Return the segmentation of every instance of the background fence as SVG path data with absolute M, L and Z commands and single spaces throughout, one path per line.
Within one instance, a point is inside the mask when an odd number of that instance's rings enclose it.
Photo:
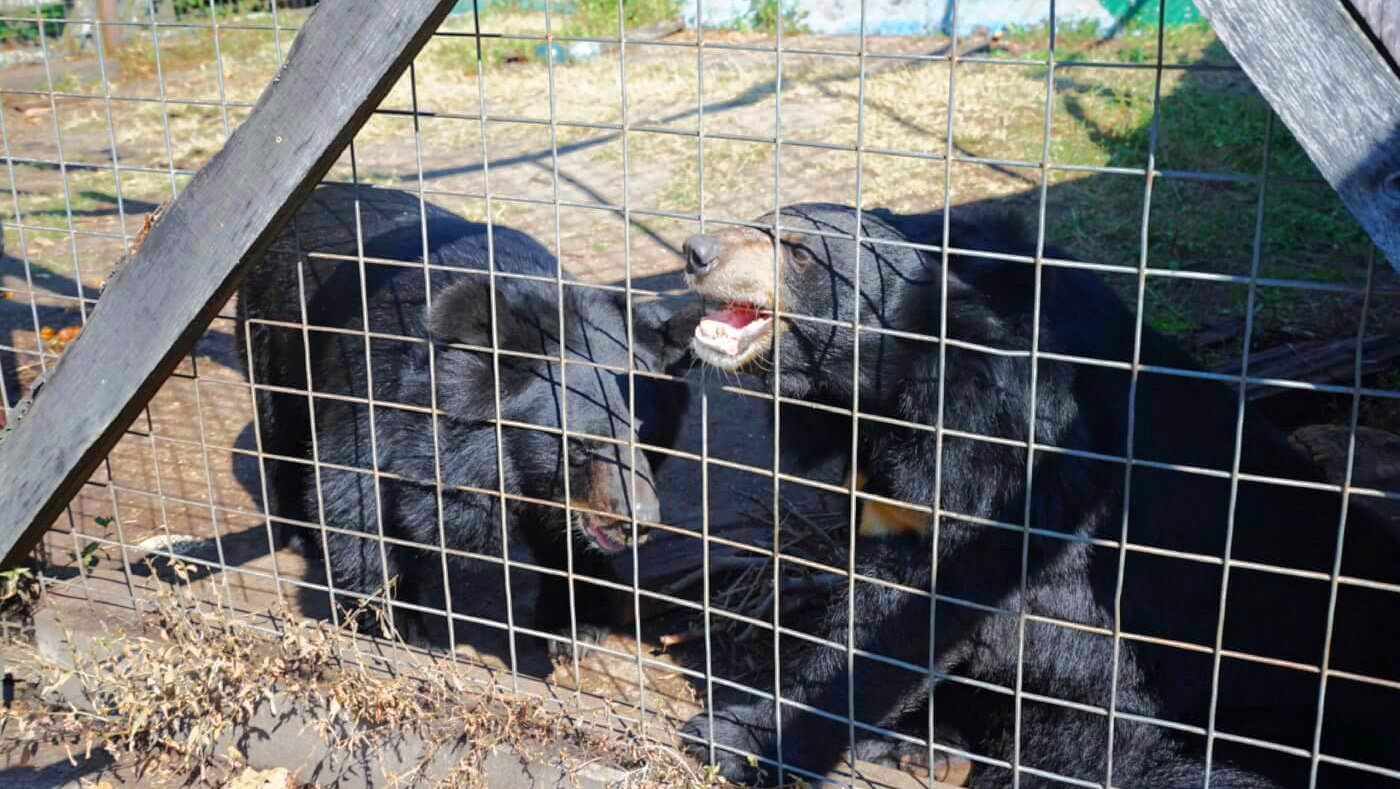
M 409 204 L 366 197 L 333 245 L 303 253 L 305 266 L 434 269 L 411 244 L 402 260 L 367 254 L 378 199 L 393 223 L 433 216 L 418 199 L 476 222 L 528 232 L 579 281 L 568 290 L 623 294 L 638 306 L 684 291 L 682 243 L 689 235 L 746 226 L 782 205 L 818 200 L 905 212 L 944 211 L 971 221 L 1008 207 L 1030 218 L 1038 238 L 1070 249 L 1073 259 L 1030 258 L 1033 267 L 1094 271 L 1130 305 L 1137 323 L 1176 339 L 1202 362 L 1205 378 L 1239 391 L 1239 414 L 1262 414 L 1290 433 L 1324 478 L 1291 482 L 1330 493 L 1395 528 L 1400 487 L 1395 434 L 1400 433 L 1400 282 L 1204 21 L 1187 21 L 1189 3 L 1162 0 L 1113 28 L 1040 13 L 994 35 L 954 23 L 903 36 L 813 29 L 799 9 L 756 3 L 711 28 L 677 25 L 679 4 L 611 1 L 558 7 L 496 5 L 450 16 L 333 168 L 326 182 L 405 190 Z M 0 213 L 0 401 L 6 423 L 83 328 L 115 263 L 136 244 L 152 211 L 179 193 L 236 128 L 283 64 L 311 4 L 274 3 L 122 3 L 106 39 L 91 19 L 62 4 L 0 2 L 0 46 L 37 54 L 0 72 L 4 208 Z M 668 459 L 656 482 L 662 517 L 613 562 L 611 587 L 631 597 L 630 629 L 595 645 L 565 641 L 567 660 L 543 663 L 544 634 L 517 632 L 542 579 L 531 556 L 485 557 L 429 543 L 439 573 L 453 560 L 472 560 L 507 578 L 497 624 L 511 635 L 504 644 L 434 643 L 466 662 L 531 674 L 612 702 L 614 713 L 661 738 L 711 704 L 780 688 L 781 656 L 820 637 L 785 624 L 785 599 L 810 612 L 829 594 L 856 587 L 852 505 L 865 497 L 787 469 L 780 412 L 770 386 L 751 376 L 703 376 L 698 368 L 684 377 L 693 395 L 674 443 L 644 447 Z M 273 535 L 279 525 L 319 540 L 327 524 L 270 514 L 263 503 L 280 461 L 264 448 L 239 342 L 253 328 L 230 302 L 46 537 L 34 560 L 51 595 L 84 601 L 95 626 L 108 606 L 130 610 L 176 581 L 171 561 L 190 566 L 196 591 L 227 610 L 257 614 L 280 600 L 305 617 L 334 618 L 334 584 Z M 1212 688 L 1235 653 L 1221 646 L 1231 568 L 1320 583 L 1328 602 L 1316 659 L 1290 661 L 1285 669 L 1318 680 L 1320 710 L 1330 683 L 1390 700 L 1400 683 L 1377 633 L 1383 675 L 1332 668 L 1325 652 L 1338 599 L 1394 600 L 1400 578 L 1352 571 L 1341 521 L 1318 525 L 1339 548 L 1315 571 L 1232 557 L 1228 540 L 1206 551 L 1101 538 L 1094 546 L 1112 557 L 1152 555 L 1221 573 L 1221 602 L 1206 642 L 1172 646 L 1207 656 Z M 1285 745 L 1220 729 L 1210 721 L 1161 724 L 1192 744 L 1257 747 L 1301 765 L 1302 785 L 1400 784 L 1400 764 L 1361 763 L 1311 742 Z M 1046 777 L 1012 753 L 991 755 L 976 743 L 937 741 L 937 751 L 1012 782 Z M 1240 484 L 1253 482 L 1239 435 L 1224 466 L 1170 470 Z M 1017 731 L 1026 694 L 1013 684 L 945 671 L 939 678 L 1013 700 Z M 858 727 L 893 742 L 928 743 L 930 711 L 920 727 Z M 987 438 L 1037 457 L 1072 448 L 1039 445 L 1030 433 Z M 1043 538 L 1028 514 L 1020 523 L 981 525 L 1014 531 L 1016 552 Z M 633 409 L 637 382 L 667 391 L 667 377 L 623 367 Z M 1144 366 L 1137 358 L 1068 361 L 1124 369 L 1136 382 Z M 1099 634 L 1145 650 L 1116 620 Z M 437 611 L 437 618 L 483 625 L 463 610 Z M 1111 704 L 1094 708 L 1106 720 L 1133 718 Z M 991 604 L 1024 629 L 1028 613 Z M 395 407 L 359 394 L 371 414 Z M 376 334 L 357 327 L 367 359 Z M 1107 461 L 1140 467 L 1130 450 Z M 1067 776 L 1069 785 L 1097 785 L 1103 779 Z M 854 631 L 838 648 L 854 661 Z M 939 425 L 961 438 L 979 431 Z M 1072 629 L 1085 623 L 1029 619 Z

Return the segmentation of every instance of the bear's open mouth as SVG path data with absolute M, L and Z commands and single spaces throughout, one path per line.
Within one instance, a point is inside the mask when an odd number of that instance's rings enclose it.
M 729 370 L 736 370 L 761 355 L 767 348 L 772 335 L 773 317 L 770 312 L 751 302 L 732 302 L 721 309 L 705 313 L 696 328 L 692 345 L 696 354 L 704 363 Z
M 626 549 L 630 541 L 630 530 L 625 522 L 607 519 L 587 513 L 574 512 L 576 525 L 600 551 L 610 554 L 617 553 Z

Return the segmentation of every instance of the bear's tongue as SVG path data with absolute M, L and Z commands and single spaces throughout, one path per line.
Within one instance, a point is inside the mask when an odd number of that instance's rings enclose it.
M 704 320 L 721 323 L 736 329 L 742 329 L 761 317 L 759 311 L 751 305 L 741 304 L 731 304 L 720 310 L 704 314 Z
M 751 304 L 743 303 L 731 303 L 723 308 L 706 314 L 695 328 L 695 341 L 711 351 L 730 357 L 737 357 L 751 349 L 754 343 L 760 340 L 770 322 L 770 317 Z

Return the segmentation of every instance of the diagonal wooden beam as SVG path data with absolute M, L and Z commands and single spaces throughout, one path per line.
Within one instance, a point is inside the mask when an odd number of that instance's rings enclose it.
M 26 415 L 0 446 L 0 557 L 9 564 L 26 554 L 77 492 L 236 289 L 246 265 L 260 255 L 330 167 L 451 9 L 455 0 L 341 0 L 319 4 L 302 28 L 286 64 L 221 151 L 197 173 L 104 292 L 81 335 L 68 350 Z
M 1396 269 L 1400 271 L 1400 78 L 1393 72 L 1385 54 L 1352 15 L 1352 9 L 1341 0 L 1195 0 L 1199 8 L 1208 17 L 1219 36 L 1352 213 Z
M 1392 69 L 1400 76 L 1400 19 L 1400 5 L 1392 0 L 1347 0 L 1355 17 L 1367 28 L 1374 43 L 1386 53 Z

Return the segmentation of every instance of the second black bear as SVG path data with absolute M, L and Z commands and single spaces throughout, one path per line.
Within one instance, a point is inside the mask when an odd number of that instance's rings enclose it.
M 616 581 L 607 555 L 628 547 L 632 518 L 660 521 L 651 462 L 642 452 L 630 456 L 627 305 L 622 295 L 565 282 L 561 299 L 555 256 L 522 232 L 470 222 L 403 192 L 329 185 L 316 191 L 240 291 L 239 311 L 248 324 L 249 353 L 257 394 L 262 450 L 268 454 L 267 509 L 282 520 L 326 525 L 323 531 L 291 526 L 296 541 L 350 609 L 392 585 L 397 618 L 412 634 L 427 621 L 440 628 L 443 617 L 419 617 L 421 611 L 450 609 L 460 624 L 481 620 L 505 623 L 503 551 L 559 572 L 567 569 L 567 540 L 573 543 L 573 569 L 582 575 Z M 570 610 L 565 579 L 559 574 L 541 572 L 533 614 L 519 625 L 568 635 Z M 639 309 L 633 326 L 636 370 L 658 370 L 685 345 L 667 344 L 661 313 Z M 611 622 L 617 592 L 581 581 L 575 587 L 580 633 Z M 684 409 L 639 395 L 636 412 L 649 440 L 668 443 L 668 418 Z M 486 273 L 492 256 L 497 272 L 536 278 L 496 277 L 493 293 Z M 497 489 L 515 496 L 501 513 Z M 564 522 L 566 480 L 573 522 Z M 570 363 L 558 363 L 561 343 Z M 490 353 L 493 347 L 527 356 Z
M 1319 786 L 1394 786 L 1382 772 L 1347 769 L 1341 759 L 1397 770 L 1394 684 L 1400 677 L 1393 593 L 1330 582 L 1342 513 L 1338 494 L 1264 479 L 1317 480 L 1317 473 L 1272 425 L 1247 408 L 1240 436 L 1239 480 L 1232 485 L 1239 394 L 1220 381 L 1163 373 L 1151 367 L 1199 369 L 1171 340 L 1145 328 L 1132 418 L 1129 401 L 1136 318 L 1096 274 L 1052 265 L 1037 269 L 1025 263 L 953 254 L 944 281 L 940 255 L 882 242 L 942 243 L 942 215 L 863 214 L 856 245 L 857 213 L 845 205 L 805 204 L 782 209 L 782 237 L 749 226 L 687 240 L 687 279 L 710 309 L 695 330 L 694 351 L 706 364 L 725 370 L 754 369 L 786 396 L 861 412 L 853 478 L 867 495 L 858 522 L 853 599 L 837 594 L 813 634 L 828 645 L 785 638 L 780 699 L 728 706 L 695 717 L 685 730 L 701 752 L 713 741 L 723 774 L 744 781 L 775 777 L 777 761 L 820 775 L 837 763 L 849 740 L 846 715 L 863 725 L 894 727 L 907 722 L 923 737 L 931 697 L 937 730 L 984 757 L 973 769 L 972 787 L 1010 786 L 1009 761 L 1019 759 L 1021 787 L 1063 785 L 1048 775 L 1152 789 L 1203 786 L 1209 749 L 1211 787 L 1306 787 L 1315 768 Z M 1395 583 L 1395 537 L 1354 507 L 1348 520 L 1342 575 Z M 1037 246 L 1013 220 L 952 224 L 951 247 L 1033 257 Z M 813 410 L 812 420 L 846 420 L 846 430 L 805 428 L 784 410 L 783 433 L 808 442 L 828 436 L 827 454 L 850 454 L 849 418 Z M 947 347 L 908 335 L 939 336 L 946 297 Z M 894 502 L 939 507 L 939 521 Z M 1336 615 L 1326 655 L 1329 600 L 1336 593 Z M 928 681 L 928 671 L 975 681 Z M 1308 758 L 1319 730 L 1321 761 Z M 1032 377 L 1032 338 L 1042 356 Z M 1114 649 L 1115 609 L 1124 637 Z M 858 309 L 859 342 L 848 326 Z M 935 426 L 943 414 L 941 454 Z

